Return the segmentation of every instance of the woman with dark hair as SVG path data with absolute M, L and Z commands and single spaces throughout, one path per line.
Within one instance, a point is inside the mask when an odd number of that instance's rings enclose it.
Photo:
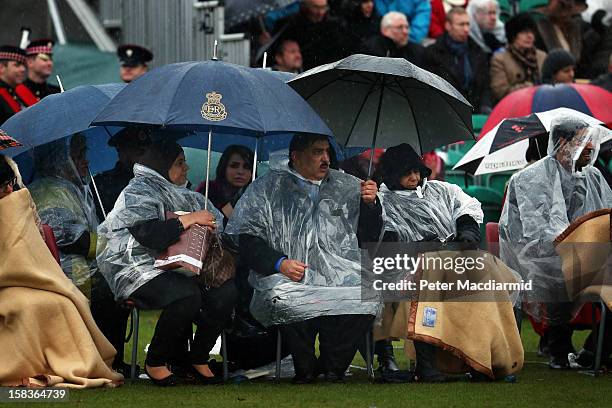
M 216 170 L 216 177 L 214 181 L 209 182 L 209 198 L 216 208 L 220 210 L 225 216 L 224 223 L 230 218 L 237 201 L 250 183 L 252 179 L 254 153 L 249 148 L 239 145 L 230 145 L 224 152 L 221 157 Z M 205 181 L 199 185 L 196 191 L 205 194 Z
M 13 169 L 10 165 L 6 157 L 0 154 L 0 199 L 4 197 L 13 192 L 14 187 L 17 182 L 17 178 Z
M 117 300 L 133 299 L 139 307 L 147 309 L 162 309 L 145 362 L 145 369 L 155 385 L 176 385 L 179 381 L 172 365 L 187 365 L 191 374 L 205 384 L 216 380 L 208 366 L 209 353 L 231 315 L 235 301 L 236 293 L 233 281 L 229 281 L 217 288 L 204 288 L 194 279 L 171 270 L 166 272 L 153 266 L 156 256 L 179 240 L 181 233 L 194 225 L 205 226 L 214 230 L 222 227 L 222 216 L 209 201 L 207 212 L 203 196 L 185 188 L 188 168 L 182 148 L 175 142 L 167 140 L 152 145 L 134 167 L 134 177 L 120 195 L 115 206 L 99 229 L 97 258 L 100 270 L 108 282 Z M 184 212 L 177 218 L 166 219 L 165 212 Z M 192 322 L 198 326 L 192 341 Z M 184 351 L 189 340 L 191 346 L 188 354 Z

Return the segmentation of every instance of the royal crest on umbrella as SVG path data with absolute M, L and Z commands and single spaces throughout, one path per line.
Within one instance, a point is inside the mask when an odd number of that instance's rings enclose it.
M 207 102 L 202 106 L 201 113 L 203 118 L 212 121 L 221 121 L 227 118 L 227 112 L 224 105 L 220 102 L 223 96 L 213 91 L 206 94 Z

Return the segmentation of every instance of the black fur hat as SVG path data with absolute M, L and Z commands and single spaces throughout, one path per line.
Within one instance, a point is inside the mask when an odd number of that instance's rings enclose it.
M 535 22 L 529 13 L 519 13 L 508 20 L 505 24 L 505 30 L 508 43 L 511 44 L 519 33 L 525 31 L 530 31 L 536 34 L 537 32 L 537 26 Z

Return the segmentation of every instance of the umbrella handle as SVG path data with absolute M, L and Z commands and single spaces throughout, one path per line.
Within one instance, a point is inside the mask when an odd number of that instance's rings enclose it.
M 96 196 L 97 199 L 101 209 L 104 219 L 108 218 L 107 217 L 107 214 L 105 210 L 96 184 L 93 176 L 88 166 L 88 170 L 92 185 L 93 185 Z
M 256 142 L 254 154 L 252 172 L 252 181 L 254 181 L 256 177 L 257 164 L 258 156 L 258 144 L 259 138 L 256 138 L 255 140 Z
M 208 143 L 207 158 L 206 169 L 205 192 L 205 206 L 204 210 L 208 210 L 209 185 L 209 179 L 210 165 L 211 155 L 212 133 L 212 127 L 209 128 L 208 139 Z
M 368 179 L 370 181 L 372 174 L 374 151 L 376 144 L 377 135 L 378 131 L 380 116 L 381 109 L 382 105 L 385 86 L 385 75 L 381 73 L 381 87 L 375 123 L 374 132 L 371 148 L 369 165 L 368 172 Z

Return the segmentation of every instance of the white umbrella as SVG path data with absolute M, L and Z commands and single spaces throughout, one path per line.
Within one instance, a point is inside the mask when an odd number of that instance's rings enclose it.
M 525 154 L 529 146 L 529 139 L 525 139 L 502 148 L 490 154 L 491 147 L 496 136 L 499 128 L 505 121 L 514 119 L 516 118 L 508 118 L 501 122 L 494 128 L 482 137 L 478 141 L 461 159 L 453 168 L 455 170 L 465 170 L 471 172 L 475 175 L 487 174 L 520 169 L 526 166 Z M 569 108 L 559 108 L 550 111 L 535 113 L 538 118 L 546 130 L 550 132 L 550 127 L 553 119 L 561 117 L 575 117 L 583 120 L 589 124 L 594 126 L 603 125 L 601 121 L 583 113 Z M 612 132 L 608 132 L 602 143 L 612 139 Z M 541 146 L 543 154 L 546 150 L 547 146 Z

